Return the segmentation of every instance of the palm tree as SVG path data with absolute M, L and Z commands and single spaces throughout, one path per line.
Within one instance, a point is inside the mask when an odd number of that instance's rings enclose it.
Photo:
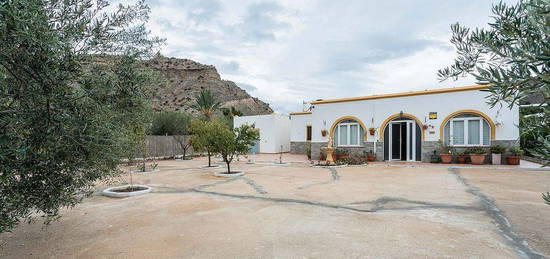
M 220 108 L 220 103 L 216 101 L 216 99 L 212 93 L 209 90 L 205 89 L 195 96 L 195 102 L 196 103 L 191 106 L 196 109 L 203 114 L 206 118 L 206 119 L 211 120 L 211 118 L 215 111 Z

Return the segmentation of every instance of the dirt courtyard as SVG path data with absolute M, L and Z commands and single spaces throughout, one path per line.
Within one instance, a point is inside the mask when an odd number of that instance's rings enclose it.
M 313 168 L 303 157 L 287 155 L 284 159 L 285 165 L 273 164 L 277 156 L 256 156 L 253 164 L 235 162 L 232 169 L 246 172 L 243 177 L 233 178 L 214 177 L 213 173 L 225 170 L 217 157 L 212 159 L 223 167 L 218 169 L 201 169 L 206 160 L 202 158 L 184 161 L 167 160 L 159 162 L 159 172 L 133 175 L 133 182 L 153 187 L 152 193 L 128 198 L 109 198 L 99 194 L 106 185 L 98 185 L 96 194 L 74 208 L 63 210 L 61 219 L 46 227 L 39 221 L 33 224 L 23 223 L 12 232 L 0 234 L 0 258 L 519 258 L 542 258 L 550 256 L 550 207 L 542 202 L 541 193 L 550 191 L 550 171 L 504 167 L 479 167 L 469 168 L 434 166 L 427 164 L 390 164 L 376 163 L 365 166 L 351 166 L 340 168 Z M 130 181 L 127 174 L 108 185 L 115 186 Z

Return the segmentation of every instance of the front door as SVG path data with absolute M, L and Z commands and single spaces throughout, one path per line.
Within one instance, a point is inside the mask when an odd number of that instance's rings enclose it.
M 415 121 L 407 120 L 405 121 L 392 121 L 389 125 L 389 143 L 388 147 L 390 160 L 395 161 L 416 161 L 416 157 L 417 149 L 416 147 L 417 143 L 416 138 L 417 136 L 416 131 L 417 129 Z

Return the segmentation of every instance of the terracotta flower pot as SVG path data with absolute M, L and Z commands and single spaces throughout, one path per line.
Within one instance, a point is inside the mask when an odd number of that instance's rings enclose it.
M 369 130 L 370 135 L 373 136 L 374 136 L 376 131 L 373 129 L 374 130 Z
M 457 156 L 458 163 L 463 164 L 465 164 L 467 159 L 467 156 Z
M 449 164 L 452 162 L 452 154 L 441 154 L 439 155 L 442 163 Z
M 325 137 L 327 135 L 327 131 L 326 130 L 322 130 L 324 131 L 321 131 L 323 137 Z
M 372 162 L 376 160 L 376 157 L 374 156 L 368 156 L 367 159 L 368 162 Z
M 326 158 L 324 153 L 321 153 L 319 157 L 319 160 L 325 160 Z
M 520 157 L 514 156 L 508 156 L 507 158 L 506 156 L 507 164 L 512 165 L 519 165 L 520 163 Z
M 470 157 L 472 164 L 479 165 L 480 165 L 484 164 L 485 160 L 486 154 L 470 154 Z

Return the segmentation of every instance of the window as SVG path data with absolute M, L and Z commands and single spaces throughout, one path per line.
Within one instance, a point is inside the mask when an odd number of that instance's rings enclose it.
M 464 114 L 455 117 L 446 124 L 444 130 L 444 136 L 445 144 L 453 146 L 485 146 L 490 145 L 490 127 L 486 120 L 476 115 L 468 114 Z
M 338 146 L 360 146 L 360 139 L 362 129 L 358 123 L 352 120 L 348 120 L 338 124 L 336 127 L 334 135 L 334 143 Z
M 312 137 L 312 126 L 306 126 L 306 141 L 311 141 Z

